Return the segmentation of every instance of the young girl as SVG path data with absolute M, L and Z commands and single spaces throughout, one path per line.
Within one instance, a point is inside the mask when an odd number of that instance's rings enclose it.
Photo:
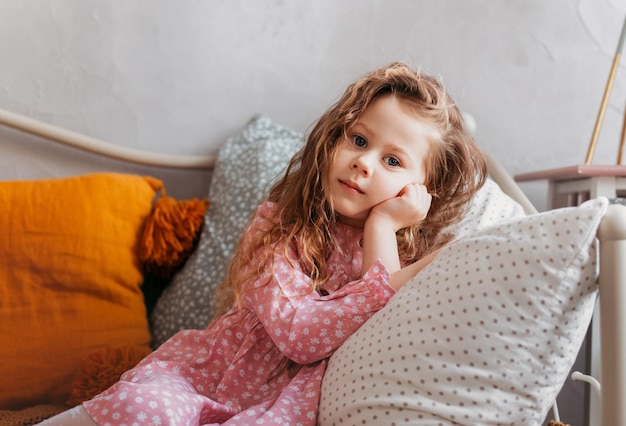
M 266 201 L 257 209 L 235 253 L 227 279 L 220 288 L 222 312 L 205 330 L 183 330 L 122 376 L 119 382 L 93 399 L 43 424 L 159 425 L 256 424 L 315 425 L 320 388 L 328 357 L 359 327 L 386 304 L 396 291 L 430 261 L 439 249 L 454 237 L 443 230 L 460 219 L 471 197 L 483 185 L 486 175 L 485 160 L 464 127 L 460 111 L 437 80 L 397 62 L 369 73 L 347 88 L 342 97 L 320 118 L 308 136 L 305 146 L 291 161 L 283 178 L 272 188 Z

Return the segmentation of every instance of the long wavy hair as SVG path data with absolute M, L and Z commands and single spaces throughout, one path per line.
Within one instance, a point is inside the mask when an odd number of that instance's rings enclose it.
M 327 258 L 330 252 L 338 247 L 331 231 L 337 217 L 327 193 L 327 177 L 339 142 L 346 137 L 363 113 L 374 100 L 385 95 L 392 95 L 404 102 L 416 115 L 437 130 L 440 137 L 433 145 L 427 167 L 425 184 L 433 198 L 427 217 L 420 224 L 397 231 L 397 238 L 401 263 L 408 264 L 437 249 L 451 240 L 454 236 L 442 231 L 461 219 L 472 196 L 485 182 L 487 171 L 485 159 L 465 127 L 461 112 L 437 79 L 400 62 L 395 62 L 367 74 L 349 86 L 338 101 L 321 116 L 308 135 L 304 146 L 291 160 L 283 177 L 271 188 L 267 199 L 276 204 L 276 214 L 270 227 L 262 233 L 238 245 L 226 279 L 218 290 L 219 304 L 218 315 L 239 304 L 250 276 L 241 276 L 244 266 L 264 247 L 263 260 L 257 270 L 246 268 L 253 274 L 262 270 L 272 257 L 276 242 L 284 239 L 291 240 L 297 236 L 303 249 L 300 254 L 306 270 L 310 272 L 311 292 L 320 289 L 328 278 Z

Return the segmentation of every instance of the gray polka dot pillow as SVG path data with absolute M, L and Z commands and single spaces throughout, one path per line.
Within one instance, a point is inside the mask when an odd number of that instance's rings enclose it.
M 474 196 L 471 201 L 468 211 L 460 222 L 449 229 L 459 238 L 472 234 L 478 230 L 501 222 L 510 218 L 526 216 L 522 206 L 502 191 L 498 184 L 491 179 L 487 179 L 484 185 Z
M 444 249 L 431 264 L 400 290 L 385 307 L 375 315 L 342 345 L 331 358 L 322 386 L 319 420 L 320 426 L 365 424 L 412 425 L 496 425 L 537 425 L 541 424 L 571 368 L 590 321 L 596 296 L 596 230 L 609 202 L 604 197 L 576 207 L 555 210 L 530 216 L 520 216 L 480 230 Z
M 472 234 L 479 230 L 502 222 L 506 220 L 527 215 L 522 206 L 502 191 L 499 185 L 490 178 L 488 178 L 485 183 L 475 194 L 470 202 L 466 213 L 461 221 L 449 227 L 446 231 L 455 235 L 455 239 L 460 239 Z
M 154 348 L 158 346 L 181 329 L 201 329 L 207 326 L 216 308 L 213 297 L 215 289 L 224 278 L 234 248 L 250 217 L 264 197 L 270 185 L 284 170 L 289 160 L 302 145 L 304 137 L 299 133 L 274 123 L 267 117 L 259 115 L 253 118 L 242 133 L 229 139 L 219 151 L 208 196 L 211 203 L 205 215 L 204 226 L 197 248 L 161 295 L 150 317 Z

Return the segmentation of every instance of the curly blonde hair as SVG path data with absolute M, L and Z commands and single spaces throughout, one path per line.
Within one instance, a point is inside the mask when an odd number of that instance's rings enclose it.
M 403 264 L 411 263 L 449 242 L 454 237 L 442 231 L 461 219 L 474 193 L 484 184 L 487 174 L 486 161 L 465 127 L 461 112 L 438 80 L 401 62 L 395 62 L 365 75 L 346 89 L 341 98 L 322 115 L 307 136 L 305 145 L 291 160 L 283 177 L 271 189 L 267 198 L 277 206 L 273 224 L 261 235 L 255 236 L 254 241 L 238 245 L 226 279 L 217 291 L 220 302 L 219 315 L 239 303 L 248 277 L 240 276 L 245 266 L 259 249 L 264 248 L 264 260 L 257 271 L 261 271 L 272 255 L 277 241 L 297 237 L 305 249 L 301 254 L 312 281 L 311 292 L 320 289 L 328 279 L 327 256 L 336 244 L 331 230 L 336 216 L 326 190 L 328 173 L 338 144 L 349 132 L 372 102 L 383 95 L 393 95 L 413 110 L 418 118 L 425 121 L 438 131 L 440 138 L 433 146 L 428 164 L 425 185 L 434 196 L 427 216 L 420 224 L 399 230 L 397 236 L 400 259 Z

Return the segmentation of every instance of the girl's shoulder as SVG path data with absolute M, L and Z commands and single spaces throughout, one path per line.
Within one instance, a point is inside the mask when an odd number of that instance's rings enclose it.
M 255 213 L 255 218 L 270 219 L 274 217 L 277 213 L 278 207 L 277 203 L 269 201 L 263 201 L 258 207 Z
M 268 201 L 263 201 L 257 208 L 250 222 L 250 228 L 255 229 L 263 229 L 267 230 L 271 225 L 274 221 L 273 220 L 276 215 L 278 210 L 278 206 L 276 203 Z

